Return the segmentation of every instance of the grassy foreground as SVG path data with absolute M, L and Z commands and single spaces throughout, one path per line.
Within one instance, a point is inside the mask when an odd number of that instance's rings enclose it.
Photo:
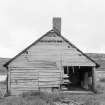
M 39 92 L 29 92 L 25 93 L 19 96 L 10 96 L 0 99 L 0 105 L 55 105 L 55 102 L 59 102 L 58 101 L 60 102 L 62 99 L 63 101 L 63 96 L 61 95 L 55 94 L 51 94 Z
M 2 94 L 0 94 L 0 105 L 68 105 L 68 103 L 67 101 L 67 103 L 63 100 L 67 99 L 69 102 L 72 101 L 78 103 L 80 103 L 82 105 L 105 105 L 105 89 L 101 88 L 105 86 L 105 82 L 102 87 L 102 84 L 98 86 L 97 90 L 100 91 L 100 90 L 104 92 L 102 93 L 100 93 L 100 92 L 96 94 L 72 94 L 68 92 L 69 93 L 57 93 L 53 94 L 41 92 L 37 92 L 31 91 L 32 92 L 23 93 L 22 95 L 18 96 L 13 96 L 1 97 Z M 0 90 L 5 90 L 3 86 L 3 89 Z M 56 104 L 57 102 L 61 104 Z M 73 105 L 74 104 L 69 104 L 69 105 Z
M 66 104 L 65 100 L 64 102 L 65 98 L 68 98 L 69 103 L 71 101 L 78 103 L 82 103 L 78 105 L 105 105 L 105 104 L 101 104 L 104 103 L 105 103 L 105 97 L 104 93 L 103 95 L 95 95 L 97 94 L 91 95 L 85 94 L 81 95 L 65 94 L 61 93 L 57 94 L 51 94 L 39 92 L 27 92 L 29 93 L 25 93 L 19 96 L 11 96 L 5 97 L 1 99 L 0 100 L 0 105 L 58 105 L 58 104 L 55 104 L 58 102 L 62 104 L 59 104 L 60 105 L 77 105 L 75 104 L 70 104 L 67 102 Z

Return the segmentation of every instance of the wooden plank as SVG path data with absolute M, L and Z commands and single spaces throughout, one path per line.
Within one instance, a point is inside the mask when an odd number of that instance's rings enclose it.
M 20 91 L 31 90 L 29 91 L 36 90 L 40 90 L 38 88 L 34 87 L 33 88 L 21 87 L 18 88 L 16 87 L 12 88 L 11 89 L 11 90 Z
M 38 85 L 34 86 L 36 85 L 29 85 L 31 86 L 27 85 L 11 85 L 11 88 L 30 88 L 28 89 L 33 88 L 38 88 Z
M 8 68 L 7 79 L 7 83 L 8 81 L 7 86 L 7 92 L 9 92 L 11 88 L 11 83 L 10 74 L 11 76 L 10 72 L 10 68 Z
M 62 66 L 67 66 L 65 65 L 72 66 L 94 66 L 92 63 L 88 64 L 90 63 L 78 62 L 68 62 L 70 61 L 66 62 L 68 61 L 63 61 L 62 64 Z
M 45 81 L 49 82 L 50 80 L 50 82 L 55 81 L 60 81 L 60 78 L 49 78 L 45 77 L 47 78 L 39 78 L 39 82 L 42 81 L 40 82 Z
M 46 78 L 47 76 L 48 80 L 50 78 L 60 78 L 60 75 L 41 75 L 40 78 Z
M 49 44 L 46 44 L 46 43 L 41 43 L 40 41 L 37 45 L 37 46 L 35 46 L 36 48 L 35 49 L 37 49 L 37 48 L 44 48 L 45 47 L 46 48 L 47 45 L 49 49 L 49 47 L 54 47 L 54 48 L 66 48 L 68 46 L 68 44 L 64 42 L 63 42 L 63 44 L 62 43 L 56 43 L 56 44 L 55 43 L 49 43 Z M 72 46 L 69 45 L 71 48 Z M 62 45 L 61 45 L 62 44 Z M 34 48 L 33 48 L 34 49 Z
M 32 74 L 30 71 L 30 73 L 20 72 L 21 73 L 17 72 L 18 73 L 15 72 L 10 74 L 12 75 L 10 76 L 15 76 L 13 75 L 18 76 L 33 76 L 37 77 L 38 74 L 37 73 L 33 74 L 35 73 Z
M 15 84 L 19 83 L 23 83 L 32 82 L 38 82 L 38 79 L 35 80 L 34 78 L 34 80 L 30 79 L 24 80 L 26 79 L 21 80 L 23 79 L 13 79 L 12 78 L 11 83 L 17 83 Z
M 41 68 L 34 68 L 34 70 L 30 70 L 30 68 L 26 69 L 28 70 L 20 69 L 12 69 L 11 73 L 24 73 L 28 74 L 31 73 L 29 74 L 33 73 L 34 75 L 38 73 L 36 72 L 41 72 L 39 71 L 46 72 L 59 72 L 61 71 L 57 68 L 43 68 L 39 67 Z
M 24 73 L 20 72 L 22 73 L 16 72 L 18 73 L 14 72 L 16 73 L 11 73 L 11 76 L 20 76 L 21 78 L 21 76 L 25 77 L 28 76 L 37 77 L 38 74 L 26 73 Z
M 40 70 L 39 75 L 59 75 L 61 73 L 59 72 L 53 72 L 51 71 L 47 72 L 41 71 Z
M 23 82 L 27 83 L 30 82 L 34 82 L 38 81 L 38 79 L 34 80 L 36 79 L 12 79 L 11 82 L 20 83 L 25 83 Z
M 31 62 L 31 66 L 23 66 L 19 65 L 21 66 L 17 65 L 11 65 L 13 66 L 9 69 L 14 70 L 18 70 L 16 71 L 20 70 L 28 70 L 33 71 L 34 69 L 36 73 L 37 71 L 35 70 L 39 69 L 44 70 L 51 68 L 53 70 L 54 68 L 54 71 L 56 66 L 52 66 L 46 65 L 48 66 L 44 65 L 35 65 L 34 62 Z M 11 70 L 11 72 L 12 72 L 12 71 Z M 27 72 L 28 72 L 29 71 L 27 71 Z
M 37 79 L 11 79 L 11 83 L 22 83 L 27 82 L 25 83 L 30 82 L 37 82 L 39 80 Z
M 34 89 L 38 89 L 40 87 L 36 86 L 30 86 L 32 87 L 26 86 L 12 86 L 11 89 L 21 89 L 19 90 L 25 89 L 29 90 Z
M 11 79 L 14 78 L 18 78 L 23 79 L 21 78 L 30 79 L 37 79 L 38 78 L 38 74 L 37 76 L 31 75 L 25 75 L 27 76 L 23 75 L 24 76 L 20 75 L 21 76 L 17 75 L 11 75 Z M 47 73 L 43 73 L 39 74 L 40 77 L 44 77 L 48 76 L 50 78 L 51 77 L 55 77 L 53 78 L 58 77 L 59 77 L 60 73 L 58 74 L 57 74 L 49 73 L 51 74 Z
M 20 75 L 11 75 L 11 78 L 26 78 L 30 79 L 28 78 L 33 79 L 37 79 L 37 76 L 31 75 L 25 75 L 27 76 L 23 75 L 18 76 Z
M 34 87 L 34 88 L 38 87 L 38 82 L 33 83 L 28 84 L 22 83 L 16 83 L 18 84 L 12 83 L 11 88 L 17 87 L 18 88 L 26 87 L 30 88 Z
M 45 85 L 56 84 L 60 84 L 60 81 L 39 81 L 39 85 Z
M 59 54 L 65 55 L 69 55 L 67 56 L 72 55 L 70 56 L 75 55 L 79 55 L 79 53 L 82 57 L 82 54 L 74 49 L 61 49 L 57 48 L 59 49 L 43 49 L 37 50 L 30 52 L 31 53 L 27 56 L 30 57 L 28 56 L 33 56 L 40 55 L 38 56 L 43 55 L 43 56 L 46 55 L 54 55 L 59 56 Z M 42 51 L 43 51 L 43 52 L 42 53 Z M 62 52 L 61 53 L 61 51 L 62 51 Z
M 21 76 L 17 75 L 19 76 L 12 75 L 11 78 L 12 79 L 26 79 L 24 80 L 30 79 L 35 80 L 39 78 L 36 76 L 30 76 L 32 75 L 28 76 Z
M 92 87 L 93 91 L 96 91 L 96 76 L 95 67 L 93 67 L 92 70 Z
M 39 84 L 39 88 L 42 87 L 59 87 L 60 84 L 52 84 L 54 83 L 50 84 L 44 83 L 42 84 L 43 83 Z
M 36 60 L 34 59 L 39 60 L 46 60 L 55 61 L 59 60 L 59 57 L 55 55 L 51 56 L 53 55 L 39 55 L 41 56 L 37 55 L 35 56 L 30 56 L 28 60 L 29 60 L 29 62 Z

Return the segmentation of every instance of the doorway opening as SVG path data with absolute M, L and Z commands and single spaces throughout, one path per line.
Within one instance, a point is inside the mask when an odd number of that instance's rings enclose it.
M 64 71 L 62 80 L 61 89 L 64 90 L 72 90 L 70 91 L 75 90 L 92 90 L 92 67 L 84 66 L 63 66 L 63 71 Z

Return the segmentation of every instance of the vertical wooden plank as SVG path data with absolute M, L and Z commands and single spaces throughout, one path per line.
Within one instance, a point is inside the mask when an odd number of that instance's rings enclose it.
M 59 60 L 58 64 L 60 72 L 61 72 L 60 75 L 60 85 L 62 84 L 63 76 L 63 72 L 62 59 L 62 53 L 60 49 L 59 50 Z M 59 89 L 61 89 L 61 87 L 59 85 Z
M 38 78 L 38 90 L 40 93 L 39 81 L 39 71 L 37 72 Z
M 7 85 L 7 91 L 8 93 L 11 92 L 11 85 L 10 87 L 11 83 L 11 81 L 10 77 L 11 79 L 10 72 L 11 71 L 10 68 L 8 68 L 7 79 L 7 83 L 8 87 Z
M 85 72 L 84 75 L 84 88 L 88 90 L 88 72 Z
M 94 92 L 96 89 L 96 74 L 95 67 L 93 67 L 92 70 L 92 86 Z

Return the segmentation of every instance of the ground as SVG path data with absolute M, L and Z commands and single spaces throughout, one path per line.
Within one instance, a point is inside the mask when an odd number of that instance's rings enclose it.
M 95 94 L 94 93 L 90 94 L 76 94 L 66 93 L 68 92 L 64 93 L 60 93 L 51 95 L 43 93 L 34 92 L 30 94 L 28 93 L 29 94 L 24 94 L 20 96 L 17 97 L 13 96 L 1 97 L 0 101 L 0 105 L 5 105 L 3 104 L 8 105 L 45 105 L 49 104 L 47 105 L 52 105 L 54 104 L 59 105 L 59 102 L 63 102 L 63 104 L 63 105 L 67 105 L 65 104 L 64 103 L 69 101 L 70 101 L 70 100 L 77 103 L 87 103 L 83 105 L 105 105 L 105 83 L 100 83 L 99 87 L 98 85 L 98 90 L 100 90 L 99 93 Z M 0 88 L 1 86 L 0 90 L 1 92 L 0 94 L 1 96 L 4 95 L 6 87 L 6 85 L 2 83 L 1 82 Z M 70 104 L 68 105 L 72 105 L 74 104 Z M 52 102 L 57 102 L 55 103 Z

